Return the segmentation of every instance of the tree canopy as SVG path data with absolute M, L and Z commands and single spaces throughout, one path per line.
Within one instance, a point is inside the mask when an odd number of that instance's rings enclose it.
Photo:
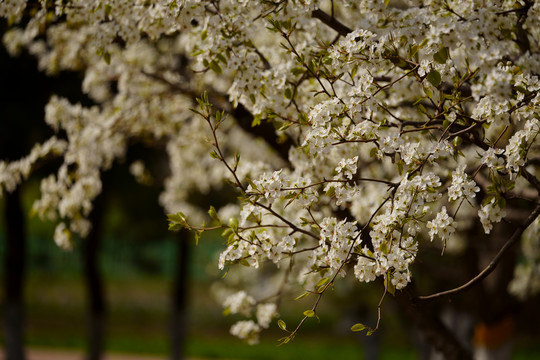
M 54 238 L 60 246 L 70 248 L 72 232 L 85 237 L 91 225 L 87 219 L 93 200 L 101 190 L 100 173 L 124 156 L 129 143 L 140 142 L 166 147 L 171 171 L 159 200 L 169 214 L 170 229 L 188 228 L 198 233 L 220 227 L 227 242 L 216 266 L 245 265 L 255 272 L 262 263 L 273 262 L 283 279 L 267 300 L 257 299 L 245 291 L 234 293 L 224 301 L 229 312 L 255 317 L 236 323 L 230 331 L 252 343 L 277 315 L 283 283 L 298 287 L 299 296 L 314 298 L 299 324 L 291 328 L 282 321 L 277 324 L 289 333 L 283 340 L 290 341 L 307 318 L 316 317 L 319 301 L 338 281 L 383 282 L 382 299 L 389 293 L 412 305 L 453 295 L 478 285 L 520 241 L 524 250 L 508 290 L 522 300 L 540 290 L 539 204 L 540 124 L 540 3 L 531 0 L 497 1 L 405 0 L 401 1 L 233 0 L 72 0 L 42 1 L 4 0 L 0 12 L 11 27 L 2 40 L 13 56 L 23 49 L 38 57 L 40 69 L 50 74 L 68 70 L 84 72 L 83 90 L 96 104 L 88 107 L 53 96 L 47 105 L 45 121 L 58 133 L 18 161 L 0 162 L 0 190 L 12 191 L 42 158 L 54 156 L 64 160 L 57 173 L 43 179 L 41 198 L 34 203 L 34 212 L 59 223 Z M 427 249 L 437 248 L 440 254 L 464 256 L 480 240 L 494 253 L 464 285 L 434 294 L 418 295 L 413 285 L 415 260 Z M 223 207 L 202 210 L 189 201 L 189 193 L 221 188 L 227 182 L 240 200 Z M 374 332 L 377 324 L 356 324 L 352 330 Z M 144 166 L 140 161 L 132 166 L 135 177 L 144 177 Z M 512 230 L 502 243 L 494 240 L 505 226 Z M 432 343 L 443 331 L 432 325 Z

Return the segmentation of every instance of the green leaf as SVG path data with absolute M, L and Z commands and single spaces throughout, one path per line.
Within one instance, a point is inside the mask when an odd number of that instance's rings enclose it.
M 404 167 L 404 163 L 402 161 L 398 161 L 397 164 L 398 172 L 400 176 L 403 174 Z
M 221 238 L 222 237 L 224 238 L 227 237 L 232 234 L 232 230 L 230 228 L 226 228 L 221 234 Z
M 221 54 L 217 54 L 216 56 L 220 62 L 225 63 L 223 64 L 227 64 L 227 59 Z
M 278 339 L 279 343 L 280 342 L 279 346 L 286 344 L 291 341 L 293 337 L 291 335 L 283 338 Z
M 278 327 L 283 330 L 286 331 L 287 331 L 286 327 L 286 323 L 282 320 L 280 320 L 282 319 L 278 320 Z
M 286 88 L 285 91 L 284 96 L 285 94 L 285 98 L 290 100 L 292 97 L 292 92 L 290 88 Z
M 415 106 L 419 104 L 424 98 L 423 97 L 418 99 L 413 103 L 413 106 Z
M 175 214 L 168 214 L 167 217 L 169 221 L 174 222 L 184 222 L 185 220 L 185 215 L 181 212 L 179 212 Z
M 336 187 L 332 186 L 331 187 L 330 186 L 326 192 L 326 195 L 331 198 L 334 197 L 335 193 L 335 188 Z
M 315 312 L 312 310 L 307 310 L 303 312 L 303 316 L 304 314 L 305 316 L 310 318 L 316 316 Z
M 317 282 L 317 283 L 315 287 L 319 287 L 324 285 L 328 283 L 330 281 L 328 277 L 326 277 L 321 279 Z
M 295 298 L 294 300 L 299 300 L 304 298 L 310 295 L 310 293 L 308 292 L 306 292 L 302 294 Z
M 431 70 L 427 75 L 426 78 L 434 87 L 438 87 L 440 85 L 441 81 L 441 77 L 440 73 L 435 70 Z
M 184 228 L 188 228 L 189 226 L 187 223 L 184 213 L 179 212 L 175 214 L 169 214 L 168 213 L 167 218 L 169 222 L 168 229 L 171 231 L 178 231 Z
M 230 228 L 236 233 L 238 231 L 238 227 L 239 223 L 237 218 L 236 217 L 232 217 L 231 219 L 230 217 L 229 224 Z
M 356 74 L 358 69 L 358 66 L 359 65 L 355 64 L 352 69 L 351 72 L 350 77 L 353 79 L 354 78 Z
M 222 73 L 222 69 L 221 68 L 217 62 L 213 60 L 209 63 L 209 67 L 210 69 L 218 74 L 220 74 Z
M 433 93 L 429 87 L 425 86 L 423 88 L 425 93 L 428 98 L 431 98 L 433 95 Z M 417 105 L 425 110 L 422 112 L 425 113 L 426 113 L 425 108 L 421 103 Z
M 242 260 L 238 261 L 238 263 L 246 267 L 250 267 L 250 266 L 249 262 L 245 259 L 240 259 Z
M 444 129 L 445 129 L 452 124 L 446 117 L 443 121 L 442 125 Z
M 485 198 L 482 203 L 484 206 L 488 204 L 496 197 L 492 195 L 490 195 L 486 197 Z
M 417 54 L 419 50 L 419 46 L 415 44 L 413 45 L 411 45 L 409 49 L 409 56 L 412 58 Z
M 395 286 L 392 282 L 392 276 L 389 271 L 384 281 L 384 285 L 386 289 L 390 294 L 394 296 L 395 294 Z
M 103 54 L 103 58 L 107 65 L 110 65 L 111 59 L 111 54 L 108 52 L 104 52 Z
M 179 231 L 183 229 L 185 227 L 179 224 L 175 224 L 171 223 L 168 226 L 168 230 L 171 231 Z
M 503 28 L 501 28 L 500 31 L 503 37 L 508 40 L 512 40 L 513 36 L 513 32 L 511 30 Z
M 256 115 L 255 115 L 252 121 L 252 122 L 251 126 L 254 127 L 261 124 L 262 116 L 262 114 L 258 114 Z
M 214 207 L 212 206 L 210 206 L 210 209 L 208 211 L 209 216 L 215 221 L 221 224 L 221 222 Z
M 506 190 L 509 191 L 513 190 L 515 187 L 515 181 L 511 181 L 506 184 Z
M 521 86 L 514 86 L 514 88 L 515 90 L 524 94 L 527 95 L 530 93 L 528 90 Z
M 433 59 L 437 62 L 441 64 L 445 64 L 447 60 L 448 60 L 450 56 L 449 53 L 449 49 L 446 47 L 441 47 L 438 52 L 433 55 Z
M 282 123 L 284 124 L 277 129 L 279 131 L 284 131 L 293 125 L 291 124 L 293 123 Z
M 368 328 L 366 325 L 359 323 L 357 323 L 351 327 L 351 331 L 355 332 L 362 331 Z
M 298 76 L 305 73 L 305 69 L 302 67 L 296 67 L 292 69 L 291 72 L 293 75 Z

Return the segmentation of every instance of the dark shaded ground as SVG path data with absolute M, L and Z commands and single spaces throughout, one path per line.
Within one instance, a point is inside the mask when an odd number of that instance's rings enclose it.
M 28 352 L 28 360 L 79 360 L 83 359 L 82 351 L 78 352 L 77 351 L 41 349 L 30 349 Z M 130 354 L 110 354 L 105 356 L 105 360 L 164 360 L 166 357 L 145 356 L 141 356 Z M 191 360 L 203 360 L 200 358 L 191 358 Z M 4 355 L 0 353 L 0 359 L 4 359 Z

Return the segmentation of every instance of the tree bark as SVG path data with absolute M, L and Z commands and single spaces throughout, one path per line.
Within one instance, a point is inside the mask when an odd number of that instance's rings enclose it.
M 189 265 L 188 260 L 190 251 L 189 240 L 189 232 L 182 230 L 179 234 L 177 252 L 176 271 L 171 299 L 172 303 L 171 310 L 170 324 L 171 348 L 171 360 L 183 360 L 185 357 L 185 345 L 186 341 L 188 320 L 187 315 L 187 305 L 189 281 Z
M 6 236 L 5 267 L 4 271 L 5 277 L 4 282 L 5 286 L 4 311 L 3 328 L 4 326 L 5 358 L 8 360 L 22 360 L 26 359 L 24 345 L 24 292 L 25 272 L 26 238 L 25 224 L 22 207 L 19 187 L 12 192 L 5 194 L 5 221 L 7 232 Z
M 437 315 L 431 314 L 426 304 L 422 304 L 415 301 L 412 292 L 411 285 L 400 291 L 396 291 L 395 296 L 396 301 L 410 319 L 419 329 L 427 342 L 443 355 L 446 360 L 472 360 L 472 354 L 457 340 L 455 336 L 441 321 Z
M 84 280 L 87 293 L 88 309 L 87 328 L 88 344 L 86 360 L 100 360 L 103 358 L 107 311 L 106 307 L 105 294 L 102 276 L 99 267 L 99 253 L 101 248 L 102 234 L 103 210 L 102 195 L 94 202 L 94 208 L 90 217 L 92 224 L 92 228 L 87 238 L 83 240 L 83 247 L 82 251 L 83 261 Z

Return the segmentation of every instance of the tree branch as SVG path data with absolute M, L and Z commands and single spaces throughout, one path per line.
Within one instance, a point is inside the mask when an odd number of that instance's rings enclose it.
M 540 194 L 540 181 L 532 174 L 525 169 L 525 167 L 524 167 L 522 168 L 521 169 L 521 173 L 526 180 L 534 187 L 539 194 Z
M 234 117 L 240 127 L 246 132 L 263 139 L 267 145 L 271 147 L 286 163 L 289 163 L 288 156 L 289 149 L 295 145 L 293 141 L 290 137 L 284 137 L 280 138 L 276 133 L 275 129 L 271 123 L 263 121 L 258 126 L 252 126 L 252 122 L 254 118 L 250 111 L 241 104 L 234 107 L 232 103 L 228 100 L 227 95 L 213 90 L 209 90 L 208 95 L 213 106 L 219 110 L 223 110 Z M 196 98 L 201 94 L 196 92 L 191 88 L 178 83 L 173 83 L 157 73 L 144 72 L 141 72 L 147 76 L 165 83 L 173 89 L 183 94 L 192 98 L 194 102 Z
M 312 11 L 312 17 L 318 19 L 325 24 L 334 30 L 340 35 L 345 37 L 353 30 L 345 25 L 334 18 L 334 17 L 319 9 L 317 9 Z
M 501 248 L 497 254 L 485 268 L 475 277 L 466 283 L 456 288 L 425 296 L 418 296 L 417 299 L 423 301 L 429 301 L 462 292 L 474 286 L 488 276 L 496 267 L 510 247 L 514 245 L 518 241 L 525 230 L 540 214 L 540 205 L 537 205 L 524 222 L 523 224 L 519 225 L 512 235 Z

